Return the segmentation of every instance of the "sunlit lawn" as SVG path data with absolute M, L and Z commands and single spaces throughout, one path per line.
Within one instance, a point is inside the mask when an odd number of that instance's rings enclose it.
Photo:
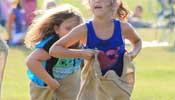
M 175 88 L 174 84 L 175 82 L 174 75 L 175 77 L 175 70 L 174 65 L 175 67 L 175 62 L 173 61 L 175 58 L 175 50 L 174 50 L 170 47 L 163 47 L 161 48 L 145 48 L 141 51 L 140 55 L 136 58 L 134 62 L 136 65 L 136 85 L 132 96 L 132 100 L 174 100 L 175 98 L 174 94 Z M 3 100 L 28 100 L 29 96 L 28 84 L 28 80 L 26 74 L 26 68 L 24 63 L 25 61 L 26 55 L 30 52 L 22 47 L 14 48 L 11 47 L 9 53 L 6 69 L 5 73 L 3 89 Z
M 133 99 L 134 100 L 174 100 L 175 98 L 174 91 L 175 93 L 175 85 L 174 87 L 175 79 L 174 80 L 175 72 L 175 68 L 174 70 L 175 62 L 173 61 L 175 58 L 175 50 L 172 50 L 174 49 L 168 47 L 164 48 L 163 47 L 161 48 L 147 48 L 143 49 L 139 56 L 135 59 L 136 67 L 136 78 L 137 76 L 136 82 L 136 86 L 132 97 Z

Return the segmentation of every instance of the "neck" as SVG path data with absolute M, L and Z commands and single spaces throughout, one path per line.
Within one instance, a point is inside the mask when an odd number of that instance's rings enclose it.
M 113 18 L 112 16 L 107 16 L 103 17 L 105 16 L 102 17 L 94 16 L 93 22 L 98 24 L 101 25 L 108 24 L 112 22 Z

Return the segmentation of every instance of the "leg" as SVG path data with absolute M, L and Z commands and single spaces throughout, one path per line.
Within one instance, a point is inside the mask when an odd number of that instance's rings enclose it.
M 0 38 L 0 99 L 1 97 L 1 87 L 3 79 L 3 77 L 5 66 L 6 61 L 8 52 L 8 48 L 4 41 Z

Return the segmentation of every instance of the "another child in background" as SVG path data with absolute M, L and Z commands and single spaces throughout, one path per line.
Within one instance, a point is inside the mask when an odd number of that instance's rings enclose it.
M 12 3 L 12 8 L 13 6 L 12 10 L 9 15 L 7 23 L 7 28 L 6 28 L 8 35 L 8 42 L 6 42 L 10 45 L 19 45 L 23 44 L 23 42 L 25 34 L 24 21 L 23 14 L 23 10 L 22 8 L 19 0 L 14 0 Z
M 137 56 L 141 49 L 141 39 L 131 25 L 126 22 L 119 21 L 122 20 L 126 20 L 126 19 L 128 15 L 128 11 L 123 5 L 122 1 L 120 0 L 89 0 L 89 2 L 90 8 L 93 14 L 93 19 L 85 23 L 80 25 L 73 29 L 70 33 L 59 40 L 55 43 L 53 45 L 50 50 L 50 55 L 56 57 L 68 57 L 85 58 L 83 59 L 89 60 L 93 57 L 96 52 L 96 51 L 91 49 L 96 49 L 100 51 L 98 58 L 100 63 L 101 69 L 103 75 L 109 70 L 114 70 L 118 76 L 121 76 L 123 69 L 123 57 L 124 55 L 128 56 L 129 59 L 132 60 Z M 67 47 L 77 42 L 81 42 L 88 50 L 84 49 L 68 49 Z M 127 53 L 126 52 L 125 46 L 124 39 L 128 39 L 132 44 L 133 45 L 133 49 Z M 117 17 L 119 20 L 115 19 L 117 15 Z
M 1 36 L 0 39 L 0 60 L 1 58 L 0 63 L 0 100 L 2 96 L 1 95 L 2 91 L 1 93 L 1 88 L 3 81 L 3 79 L 5 68 L 6 63 L 8 54 L 8 47 L 6 43 L 1 39 Z
M 80 59 L 68 58 L 55 58 L 49 55 L 49 50 L 52 44 L 63 36 L 67 34 L 71 29 L 78 25 L 82 22 L 82 17 L 81 19 L 80 13 L 71 6 L 60 6 L 56 8 L 54 8 L 44 12 L 44 14 L 34 21 L 31 27 L 27 33 L 27 35 L 25 39 L 25 44 L 29 47 L 35 48 L 35 50 L 28 56 L 26 64 L 29 69 L 27 74 L 31 81 L 31 84 L 34 84 L 40 86 L 40 87 L 34 87 L 39 89 L 42 87 L 48 86 L 53 90 L 58 90 L 59 92 L 60 85 L 58 81 L 61 80 L 70 75 L 77 72 L 80 68 L 81 61 Z M 43 95 L 42 94 L 42 90 L 37 97 L 30 98 L 33 100 L 34 99 L 39 100 L 39 96 Z M 30 93 L 32 94 L 33 92 L 31 88 L 35 86 L 34 85 L 30 85 Z M 77 45 L 75 45 L 70 48 L 78 48 L 79 45 L 75 44 Z M 67 83 L 72 87 L 74 87 L 72 82 L 69 82 L 71 83 Z M 72 91 L 75 92 L 79 92 L 77 91 Z M 44 99 L 47 100 L 47 98 Z
M 24 13 L 25 27 L 28 28 L 32 23 L 32 21 L 35 16 L 34 12 L 35 12 L 36 9 L 37 11 L 37 0 L 19 0 L 22 2 L 22 6 L 24 9 Z
M 41 13 L 43 13 L 49 9 L 57 7 L 56 1 L 52 0 L 47 0 L 44 2 L 44 6 L 43 9 L 37 10 L 34 12 L 35 16 L 39 16 L 43 14 Z
M 44 5 L 44 9 L 48 9 L 56 7 L 57 5 L 55 0 L 47 0 L 43 3 L 46 3 Z
M 138 28 L 151 28 L 152 26 L 152 24 L 148 22 L 143 21 L 142 17 L 144 16 L 142 16 L 143 12 L 143 7 L 141 5 L 137 5 L 132 15 L 130 16 L 128 21 L 133 27 Z

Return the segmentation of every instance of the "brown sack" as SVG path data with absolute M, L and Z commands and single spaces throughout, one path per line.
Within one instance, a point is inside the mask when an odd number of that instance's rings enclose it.
M 30 82 L 30 100 L 52 100 L 54 92 L 53 90 L 49 89 L 49 87 L 42 87 L 37 85 L 31 81 Z
M 104 76 L 102 76 L 98 60 L 97 59 L 97 54 L 95 58 L 85 62 L 85 65 L 82 70 L 81 75 L 81 85 L 79 93 L 76 100 L 130 100 L 130 96 L 132 92 L 134 86 L 135 80 L 135 71 L 134 66 L 129 60 L 127 56 L 124 56 L 124 64 L 122 76 L 120 78 L 113 70 L 109 70 Z
M 59 81 L 60 85 L 59 91 L 55 92 L 52 90 L 48 88 L 50 87 L 41 87 L 37 85 L 32 82 L 30 82 L 30 96 L 31 100 L 75 100 L 79 90 L 80 84 L 80 70 L 77 70 L 77 71 L 70 75 L 66 77 L 62 80 Z
M 6 62 L 8 53 L 8 47 L 6 43 L 2 40 L 1 39 L 0 37 L 0 100 L 1 100 L 1 88 L 3 80 L 4 73 L 5 67 Z

